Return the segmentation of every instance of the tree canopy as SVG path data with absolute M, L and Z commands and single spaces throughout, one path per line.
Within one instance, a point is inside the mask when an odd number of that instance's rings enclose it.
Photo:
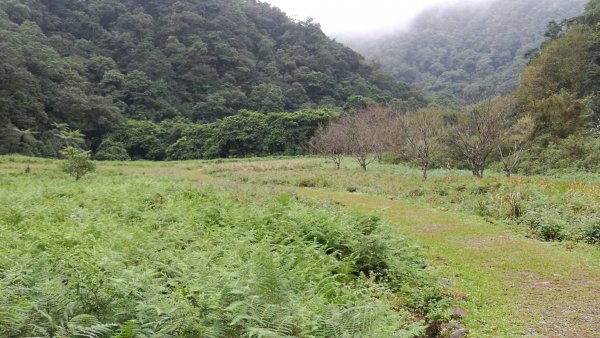
M 0 3 L 0 127 L 4 130 L 35 131 L 33 138 L 46 145 L 48 138 L 47 132 L 54 123 L 66 124 L 73 130 L 80 130 L 94 150 L 100 144 L 103 137 L 117 129 L 128 119 L 157 122 L 179 119 L 200 123 L 210 122 L 234 115 L 244 108 L 258 112 L 289 112 L 324 106 L 344 107 L 349 99 L 362 98 L 380 103 L 393 102 L 425 103 L 422 94 L 410 86 L 395 80 L 364 60 L 359 54 L 327 37 L 313 20 L 298 22 L 266 3 L 253 0 L 184 0 L 180 1 L 108 0 L 73 1 L 55 0 L 10 0 Z M 9 146 L 3 140 L 0 152 L 26 148 L 36 155 L 56 154 L 56 150 L 42 150 L 40 146 Z

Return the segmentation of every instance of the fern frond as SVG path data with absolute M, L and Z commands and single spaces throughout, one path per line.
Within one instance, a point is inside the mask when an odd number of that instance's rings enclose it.
M 101 338 L 108 337 L 113 334 L 118 327 L 120 327 L 116 324 L 98 324 L 92 326 L 76 330 L 73 336 L 79 338 Z

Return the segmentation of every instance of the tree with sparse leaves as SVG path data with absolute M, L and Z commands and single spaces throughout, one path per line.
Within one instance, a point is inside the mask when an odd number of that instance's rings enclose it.
M 309 150 L 314 153 L 330 158 L 333 162 L 336 170 L 339 170 L 346 151 L 346 144 L 344 135 L 339 125 L 334 122 L 325 128 L 319 127 L 316 132 L 314 137 L 309 142 Z
M 395 152 L 399 153 L 412 162 L 416 163 L 421 168 L 423 180 L 426 180 L 428 171 L 431 165 L 432 157 L 440 147 L 439 138 L 443 129 L 442 118 L 442 113 L 436 108 L 426 108 L 413 113 L 408 113 L 397 117 L 395 121 L 391 121 L 390 125 L 393 130 L 391 140 L 392 148 Z
M 504 128 L 504 107 L 501 99 L 487 100 L 471 109 L 469 112 L 460 116 L 458 122 L 452 126 L 448 135 L 447 142 L 450 146 L 470 167 L 474 176 L 481 178 L 492 153 L 498 147 L 501 142 Z

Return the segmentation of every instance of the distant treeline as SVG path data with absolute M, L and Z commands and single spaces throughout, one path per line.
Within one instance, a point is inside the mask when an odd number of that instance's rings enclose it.
M 159 123 L 144 121 L 130 120 L 118 129 L 108 134 L 100 145 L 95 157 L 100 160 L 119 160 L 136 159 L 159 160 L 182 160 L 277 155 L 297 155 L 306 153 L 306 143 L 314 134 L 319 125 L 324 125 L 339 114 L 331 110 L 322 109 L 318 110 L 305 110 L 292 113 L 262 113 L 247 111 L 210 123 L 192 124 L 182 120 L 169 120 Z

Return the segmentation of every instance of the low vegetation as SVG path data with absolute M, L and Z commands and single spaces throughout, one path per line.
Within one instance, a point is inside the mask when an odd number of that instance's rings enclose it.
M 0 337 L 66 337 L 70 336 L 161 337 L 269 337 L 282 336 L 341 337 L 348 336 L 377 337 L 438 335 L 446 328 L 450 313 L 444 291 L 411 244 L 391 234 L 387 225 L 374 215 L 348 215 L 331 206 L 303 203 L 290 194 L 269 195 L 237 187 L 233 194 L 210 185 L 198 186 L 176 178 L 122 175 L 125 169 L 141 170 L 145 166 L 100 166 L 98 171 L 74 182 L 60 171 L 57 161 L 4 157 L 0 161 L 0 230 L 4 239 L 0 244 Z
M 499 166 L 486 179 L 471 179 L 467 170 L 432 169 L 428 181 L 421 181 L 419 170 L 401 165 L 373 163 L 369 172 L 360 171 L 359 166 L 350 161 L 344 163 L 340 170 L 334 171 L 326 160 L 295 160 L 296 168 L 290 163 L 284 168 L 277 165 L 254 167 L 241 164 L 217 164 L 206 167 L 206 172 L 214 176 L 252 183 L 324 188 L 353 192 L 378 194 L 394 199 L 405 199 L 423 202 L 442 209 L 466 212 L 484 217 L 491 222 L 499 222 L 511 224 L 519 231 L 529 236 L 548 241 L 576 241 L 599 244 L 598 235 L 600 220 L 600 212 L 596 206 L 600 205 L 600 176 L 596 174 L 564 174 L 553 177 L 520 177 L 506 178 Z

